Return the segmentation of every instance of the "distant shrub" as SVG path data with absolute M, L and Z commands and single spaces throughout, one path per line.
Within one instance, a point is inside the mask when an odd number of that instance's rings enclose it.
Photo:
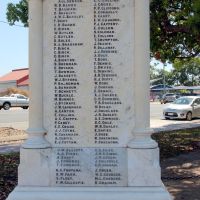
M 29 92 L 28 91 L 17 88 L 8 88 L 7 90 L 0 92 L 0 96 L 6 96 L 6 95 L 10 96 L 12 94 L 21 94 L 28 97 L 29 96 Z
M 0 92 L 0 97 L 7 95 L 8 95 L 8 91 L 7 90 L 3 90 L 1 91 Z

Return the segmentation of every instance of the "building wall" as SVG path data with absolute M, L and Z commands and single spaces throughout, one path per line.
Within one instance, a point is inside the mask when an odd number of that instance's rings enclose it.
M 17 87 L 16 84 L 17 86 L 16 81 L 7 81 L 5 82 L 0 82 L 0 91 L 6 90 L 6 89 L 14 87 Z
M 28 91 L 29 90 L 29 86 L 20 86 L 16 87 L 19 88 L 19 89 Z

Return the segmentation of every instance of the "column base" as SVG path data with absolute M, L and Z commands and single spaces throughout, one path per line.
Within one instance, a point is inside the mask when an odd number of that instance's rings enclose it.
M 128 143 L 128 147 L 132 149 L 154 149 L 158 147 L 158 145 L 151 137 L 152 132 L 153 134 L 153 130 L 151 129 L 135 129 L 133 135 L 134 133 L 134 138 Z
M 44 136 L 47 131 L 46 130 L 41 128 L 42 129 L 29 128 L 27 131 L 28 135 L 28 139 L 22 144 L 22 148 L 27 149 L 42 149 L 49 148 L 51 147 L 50 143 L 46 140 Z
M 113 187 L 108 188 L 92 187 L 83 187 L 85 188 L 75 187 L 62 188 L 54 187 L 21 187 L 17 186 L 7 199 L 8 200 L 63 200 L 172 200 L 172 199 L 168 192 L 162 187 Z

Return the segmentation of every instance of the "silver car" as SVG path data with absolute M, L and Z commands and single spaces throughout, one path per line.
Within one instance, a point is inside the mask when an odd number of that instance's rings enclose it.
M 172 103 L 168 104 L 169 105 L 165 107 L 163 111 L 163 115 L 165 119 L 185 119 L 190 121 L 195 117 L 200 117 L 200 97 L 196 96 L 189 96 L 185 97 L 181 97 L 176 100 Z

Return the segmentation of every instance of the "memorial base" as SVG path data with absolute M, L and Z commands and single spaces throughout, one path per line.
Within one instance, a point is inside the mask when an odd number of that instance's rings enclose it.
M 7 200 L 63 200 L 171 200 L 169 193 L 162 187 L 131 187 L 125 188 L 121 187 L 109 188 L 99 188 L 87 187 L 83 188 L 75 187 L 68 188 L 46 187 L 16 187 L 14 191 L 10 194 Z

